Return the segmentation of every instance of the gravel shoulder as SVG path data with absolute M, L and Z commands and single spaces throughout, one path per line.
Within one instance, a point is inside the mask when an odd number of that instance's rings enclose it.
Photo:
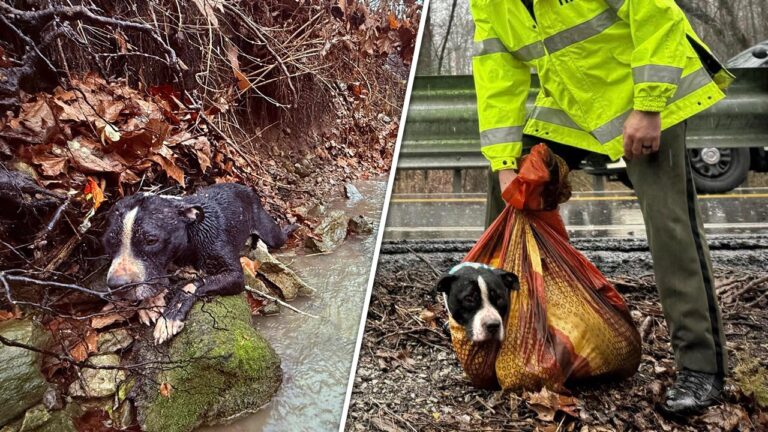
M 471 242 L 397 241 L 383 244 L 374 287 L 346 427 L 346 431 L 444 431 L 455 430 L 586 431 L 753 431 L 768 430 L 768 416 L 757 401 L 768 404 L 768 338 L 764 330 L 768 324 L 768 274 L 764 267 L 768 253 L 768 238 L 758 236 L 710 237 L 718 291 L 724 318 L 732 369 L 725 394 L 724 403 L 683 424 L 665 419 L 653 409 L 674 377 L 674 362 L 652 275 L 650 256 L 644 240 L 577 240 L 573 243 L 612 280 L 627 301 L 643 338 L 643 356 L 639 372 L 628 380 L 575 390 L 562 406 L 539 393 L 516 394 L 500 391 L 493 392 L 474 389 L 464 375 L 450 345 L 450 336 L 441 329 L 447 315 L 432 288 L 437 278 L 432 268 L 442 273 L 459 261 L 470 247 Z

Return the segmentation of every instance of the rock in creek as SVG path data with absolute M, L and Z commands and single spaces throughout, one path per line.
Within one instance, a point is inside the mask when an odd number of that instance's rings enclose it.
M 98 353 L 111 353 L 123 350 L 129 347 L 133 343 L 133 338 L 125 328 L 120 328 L 100 334 L 98 340 Z
M 257 275 L 263 277 L 272 284 L 266 285 L 257 277 L 254 278 L 248 271 L 245 272 L 247 284 L 258 291 L 269 294 L 275 288 L 279 290 L 284 299 L 289 301 L 294 299 L 298 296 L 309 296 L 314 293 L 314 289 L 309 286 L 302 280 L 289 268 L 271 255 L 263 242 L 259 242 L 256 248 L 252 249 L 248 254 L 248 258 L 254 261 L 257 267 L 255 268 Z
M 23 417 L 0 429 L 0 432 L 77 432 L 70 414 L 64 411 L 58 411 L 50 412 L 42 405 L 38 405 L 26 411 Z
M 347 235 L 348 223 L 349 219 L 343 211 L 338 210 L 329 213 L 313 231 L 312 236 L 306 238 L 305 246 L 317 252 L 328 252 L 336 248 L 343 242 Z
M 75 397 L 99 398 L 113 395 L 117 391 L 118 387 L 126 377 L 125 371 L 113 368 L 120 365 L 120 357 L 115 354 L 104 354 L 90 357 L 87 362 L 97 368 L 91 368 L 85 367 L 81 369 L 81 378 L 74 381 L 69 388 L 69 395 Z
M 347 183 L 345 186 L 345 193 L 350 202 L 355 202 L 360 201 L 364 199 L 364 197 L 354 185 Z
M 368 218 L 362 215 L 358 215 L 350 219 L 348 226 L 350 232 L 358 234 L 371 234 L 374 230 L 372 221 Z
M 0 427 L 5 425 L 28 409 L 41 401 L 44 393 L 48 389 L 48 385 L 40 371 L 42 360 L 42 354 L 23 348 L 8 346 L 0 343 L 0 390 Z M 0 323 L 0 335 L 6 339 L 45 350 L 50 342 L 50 334 L 30 320 L 10 320 Z
M 136 363 L 168 359 L 172 362 L 160 371 L 155 368 L 144 370 L 130 394 L 136 407 L 138 421 L 143 430 L 150 432 L 187 432 L 202 424 L 226 423 L 256 411 L 270 401 L 281 384 L 282 376 L 279 358 L 271 346 L 251 325 L 250 309 L 243 295 L 215 297 L 211 302 L 198 301 L 188 316 L 185 327 L 167 346 L 154 347 L 149 334 L 135 341 Z

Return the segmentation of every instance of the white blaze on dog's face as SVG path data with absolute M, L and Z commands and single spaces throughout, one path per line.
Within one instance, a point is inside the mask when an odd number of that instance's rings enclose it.
M 477 281 L 481 299 L 481 304 L 480 308 L 474 315 L 471 322 L 473 341 L 478 342 L 488 340 L 495 338 L 502 342 L 504 338 L 504 333 L 503 320 L 497 308 L 490 303 L 489 298 L 488 287 L 482 276 L 478 276 Z
M 121 223 L 121 227 L 119 249 L 117 254 L 112 261 L 107 274 L 107 280 L 110 286 L 120 286 L 129 284 L 142 282 L 146 280 L 146 274 L 144 266 L 142 262 L 136 259 L 131 245 L 135 222 L 139 208 L 135 207 L 127 212 L 123 217 Z
M 504 327 L 508 312 L 510 291 L 519 289 L 518 279 L 514 274 L 509 272 L 471 263 L 465 263 L 455 268 L 450 273 L 442 277 L 438 284 L 437 290 L 442 293 L 446 308 L 451 318 L 464 327 L 468 337 L 474 344 L 492 340 L 503 341 L 505 336 Z

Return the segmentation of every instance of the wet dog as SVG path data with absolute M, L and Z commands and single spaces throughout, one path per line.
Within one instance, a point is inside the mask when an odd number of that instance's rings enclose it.
M 453 268 L 438 281 L 436 290 L 443 295 L 446 309 L 453 320 L 464 327 L 468 338 L 475 343 L 481 343 L 491 340 L 504 341 L 504 327 L 509 309 L 509 295 L 512 290 L 519 290 L 519 281 L 516 274 L 477 263 L 461 263 Z
M 104 248 L 112 260 L 107 276 L 107 284 L 116 299 L 140 303 L 139 319 L 147 325 L 157 322 L 154 331 L 155 344 L 161 344 L 182 330 L 187 314 L 198 297 L 209 295 L 229 295 L 241 293 L 244 288 L 243 271 L 239 260 L 241 251 L 250 237 L 254 246 L 258 238 L 271 248 L 281 247 L 294 227 L 281 228 L 262 206 L 258 195 L 251 187 L 235 184 L 219 184 L 201 189 L 193 195 L 180 197 L 139 193 L 121 200 L 111 210 L 103 240 Z M 191 266 L 204 275 L 171 292 L 170 300 L 166 308 L 165 294 L 168 283 L 168 269 L 172 265 Z

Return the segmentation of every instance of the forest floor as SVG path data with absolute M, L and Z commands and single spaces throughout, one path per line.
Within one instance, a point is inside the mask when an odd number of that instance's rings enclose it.
M 731 371 L 722 404 L 682 423 L 666 419 L 654 408 L 676 376 L 667 330 L 650 268 L 650 256 L 636 240 L 623 245 L 619 242 L 592 240 L 574 242 L 617 287 L 626 300 L 643 339 L 643 354 L 639 372 L 627 380 L 588 388 L 575 389 L 571 395 L 559 395 L 546 391 L 517 394 L 501 391 L 486 391 L 473 388 L 464 374 L 452 349 L 450 337 L 441 327 L 447 318 L 440 300 L 432 290 L 437 279 L 431 267 L 441 272 L 456 264 L 467 251 L 469 243 L 432 242 L 390 243 L 383 246 L 369 311 L 346 429 L 350 431 L 371 430 L 398 431 L 499 430 L 539 431 L 758 431 L 768 429 L 768 414 L 758 405 L 768 403 L 768 372 L 765 359 L 768 352 L 768 337 L 763 330 L 768 323 L 766 273 L 760 263 L 768 250 L 766 239 L 753 239 L 739 246 L 729 240 L 712 239 L 715 274 L 724 320 Z

